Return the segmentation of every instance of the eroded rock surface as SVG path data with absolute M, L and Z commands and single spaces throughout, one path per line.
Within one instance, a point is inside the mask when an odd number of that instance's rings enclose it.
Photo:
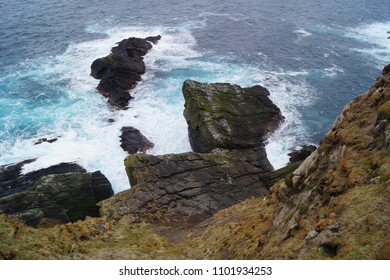
M 27 225 L 35 226 L 71 222 L 83 219 L 87 216 L 99 216 L 98 202 L 113 195 L 111 185 L 104 175 L 99 172 L 90 173 L 82 172 L 72 172 L 74 173 L 52 174 L 43 176 L 30 187 L 23 191 L 19 192 L 0 198 L 0 213 L 15 216 L 25 221 Z
M 279 126 L 284 119 L 279 109 L 269 98 L 270 92 L 265 88 L 257 85 L 249 88 L 241 88 L 240 86 L 224 83 L 206 84 L 197 82 L 190 80 L 186 80 L 183 85 L 183 94 L 185 98 L 185 105 L 184 116 L 188 124 L 189 138 L 193 151 L 198 152 L 209 152 L 216 148 L 233 149 L 247 149 L 261 146 L 269 133 Z
M 267 159 L 263 148 L 243 151 L 231 151 L 221 150 L 205 154 L 194 153 L 172 154 L 159 156 L 136 154 L 128 156 L 125 162 L 127 172 L 132 185 L 131 189 L 122 192 L 107 200 L 103 201 L 101 210 L 102 214 L 112 218 L 118 218 L 127 214 L 132 214 L 142 219 L 155 223 L 185 227 L 209 217 L 219 210 L 230 206 L 252 196 L 259 196 L 267 194 L 268 190 L 262 182 L 262 176 L 273 169 Z
M 15 193 L 23 191 L 30 187 L 40 178 L 47 175 L 53 174 L 57 174 L 75 172 L 87 172 L 84 168 L 77 164 L 73 163 L 63 163 L 55 165 L 50 167 L 27 173 L 28 174 L 22 174 L 22 169 L 24 165 L 30 163 L 34 161 L 34 159 L 30 159 L 19 163 L 0 166 L 0 197 L 6 196 Z
M 139 130 L 133 127 L 129 126 L 126 127 L 122 127 L 121 130 L 122 133 L 120 137 L 121 139 L 121 145 L 122 149 L 126 151 L 130 154 L 133 154 L 139 152 L 145 153 L 148 149 L 154 148 L 154 144 L 147 139 Z
M 107 97 L 109 102 L 119 108 L 125 109 L 128 104 L 128 101 L 132 98 L 129 92 L 141 79 L 141 75 L 145 73 L 145 66 L 143 58 L 152 47 L 151 41 L 155 45 L 162 36 L 156 36 L 154 37 L 148 37 L 144 39 L 131 37 L 132 38 L 125 39 L 118 43 L 118 46 L 111 48 L 111 54 L 105 57 L 97 59 L 91 64 L 91 75 L 95 78 L 101 80 L 97 88 L 105 97 Z

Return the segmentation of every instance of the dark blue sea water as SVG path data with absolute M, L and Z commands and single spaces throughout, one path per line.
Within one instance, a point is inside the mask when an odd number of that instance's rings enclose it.
M 155 144 L 152 154 L 190 151 L 190 146 L 187 137 L 187 127 L 182 114 L 184 101 L 181 92 L 182 81 L 189 78 L 204 82 L 229 82 L 247 86 L 261 84 L 271 90 L 271 98 L 281 109 L 287 120 L 280 129 L 270 137 L 266 152 L 276 168 L 286 163 L 289 148 L 306 143 L 317 143 L 327 131 L 345 104 L 368 89 L 385 64 L 390 63 L 390 4 L 377 0 L 315 0 L 209 1 L 201 0 L 189 1 L 177 0 L 165 1 L 145 0 L 141 1 L 63 0 L 52 1 L 38 0 L 9 0 L 0 2 L 0 165 L 31 158 L 39 159 L 25 167 L 25 172 L 65 161 L 76 161 L 91 170 L 100 170 L 111 180 L 116 192 L 129 187 L 123 167 L 123 160 L 126 155 L 118 145 L 120 128 L 125 125 L 135 126 Z M 144 37 L 161 34 L 162 39 L 145 58 L 147 72 L 133 94 L 135 98 L 127 111 L 114 111 L 95 89 L 98 81 L 89 76 L 91 63 L 96 58 L 107 55 L 116 42 L 129 37 Z M 57 142 L 34 145 L 34 141 L 44 137 L 58 137 Z M 109 118 L 116 119 L 115 123 L 108 123 Z

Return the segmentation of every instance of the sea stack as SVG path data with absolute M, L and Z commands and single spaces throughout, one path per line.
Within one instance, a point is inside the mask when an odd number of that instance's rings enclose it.
M 126 109 L 129 101 L 132 97 L 129 92 L 141 79 L 141 75 L 145 73 L 145 66 L 143 58 L 152 47 L 152 43 L 155 44 L 161 39 L 160 35 L 152 37 L 148 37 L 144 39 L 131 37 L 132 38 L 125 39 L 118 43 L 118 46 L 111 48 L 111 54 L 105 57 L 97 59 L 91 64 L 91 75 L 95 78 L 101 80 L 97 88 L 98 91 L 108 98 L 109 103 L 121 109 Z

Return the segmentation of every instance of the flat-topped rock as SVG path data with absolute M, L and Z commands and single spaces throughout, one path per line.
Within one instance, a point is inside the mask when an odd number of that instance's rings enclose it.
M 145 221 L 166 225 L 174 225 L 180 227 L 190 226 L 209 217 L 217 211 L 230 206 L 252 196 L 259 196 L 267 194 L 268 190 L 261 180 L 262 176 L 273 169 L 267 159 L 263 147 L 251 150 L 229 151 L 221 150 L 210 153 L 196 153 L 170 154 L 159 156 L 136 154 L 128 156 L 125 161 L 126 169 L 132 188 L 122 192 L 109 199 L 102 202 L 101 214 L 113 218 L 119 218 L 124 215 L 131 214 Z

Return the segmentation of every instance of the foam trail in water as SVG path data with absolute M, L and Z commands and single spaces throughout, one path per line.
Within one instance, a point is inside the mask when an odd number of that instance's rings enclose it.
M 281 125 L 275 132 L 271 134 L 267 142 L 266 149 L 269 160 L 276 169 L 285 166 L 289 160 L 288 152 L 294 147 L 309 143 L 310 136 L 305 129 L 302 123 L 302 116 L 299 111 L 299 107 L 311 106 L 316 99 L 315 91 L 304 80 L 289 74 L 290 73 L 282 70 L 277 72 L 273 71 L 258 73 L 260 77 L 256 79 L 261 81 L 264 86 L 270 90 L 272 100 L 280 109 L 285 118 L 284 122 Z
M 362 25 L 355 28 L 352 28 L 345 33 L 345 36 L 351 38 L 368 43 L 371 45 L 369 48 L 356 48 L 352 50 L 356 51 L 361 52 L 369 55 L 384 64 L 388 64 L 390 60 L 390 33 L 389 35 L 390 27 L 390 21 L 388 22 L 380 22 Z M 380 68 L 384 65 L 380 65 L 379 68 Z

